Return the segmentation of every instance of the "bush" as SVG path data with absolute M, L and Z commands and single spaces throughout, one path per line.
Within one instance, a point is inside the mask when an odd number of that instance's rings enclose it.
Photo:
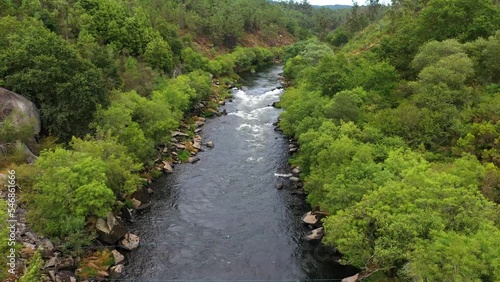
M 79 152 L 74 152 L 59 148 L 52 152 L 48 151 L 43 152 L 35 164 L 37 171 L 35 186 L 29 197 L 29 211 L 27 217 L 36 232 L 49 236 L 57 236 L 61 238 L 71 234 L 83 234 L 86 219 L 91 216 L 105 216 L 110 210 L 116 199 L 113 192 L 107 185 L 106 164 L 102 161 L 87 154 Z

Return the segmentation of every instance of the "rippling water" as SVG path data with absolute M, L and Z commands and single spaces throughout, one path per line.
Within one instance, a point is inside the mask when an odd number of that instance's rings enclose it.
M 226 105 L 228 115 L 208 120 L 201 134 L 205 141 L 214 141 L 215 147 L 199 153 L 200 161 L 194 164 L 176 165 L 174 174 L 162 178 L 153 185 L 155 192 L 151 209 L 139 216 L 131 227 L 133 233 L 141 237 L 141 248 L 127 255 L 126 278 L 131 281 L 201 280 L 205 281 L 224 280 L 306 281 L 312 279 L 325 279 L 321 281 L 336 281 L 353 273 L 352 269 L 340 266 L 325 258 L 318 246 L 305 241 L 305 235 L 308 230 L 300 221 L 300 216 L 308 210 L 303 198 L 292 195 L 285 176 L 291 172 L 287 165 L 288 153 L 287 139 L 273 129 L 272 123 L 277 120 L 280 111 L 270 106 L 282 94 L 282 90 L 274 90 L 279 84 L 276 76 L 283 70 L 278 66 L 245 78 L 243 90 L 234 90 L 234 102 Z M 285 181 L 285 189 L 279 191 L 274 188 L 276 183 Z

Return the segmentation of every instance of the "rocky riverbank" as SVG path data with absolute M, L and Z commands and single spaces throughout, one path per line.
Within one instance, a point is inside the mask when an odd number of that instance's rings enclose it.
M 129 231 L 127 224 L 133 220 L 137 213 L 149 208 L 151 204 L 151 194 L 155 192 L 148 185 L 141 188 L 125 198 L 125 202 L 117 202 L 117 206 L 123 207 L 118 211 L 108 214 L 106 218 L 98 218 L 91 221 L 93 226 L 88 229 L 96 232 L 97 238 L 91 245 L 80 251 L 66 249 L 63 242 L 58 242 L 40 236 L 31 230 L 26 220 L 26 209 L 21 205 L 17 207 L 16 214 L 16 241 L 19 248 L 19 256 L 16 261 L 16 273 L 25 273 L 29 266 L 30 260 L 34 253 L 40 252 L 43 262 L 41 269 L 44 282 L 107 281 L 120 278 L 125 268 L 125 262 L 126 252 L 133 251 L 139 247 L 141 239 Z M 176 164 L 183 163 L 194 163 L 200 160 L 198 152 L 215 147 L 214 142 L 210 141 L 203 143 L 201 133 L 207 117 L 223 115 L 227 112 L 218 110 L 219 106 L 225 105 L 226 101 L 232 101 L 231 97 L 226 94 L 228 90 L 235 88 L 234 84 L 224 86 L 220 84 L 218 80 L 213 80 L 213 86 L 216 94 L 206 101 L 202 101 L 194 107 L 191 117 L 187 118 L 176 131 L 171 132 L 171 138 L 169 143 L 156 145 L 157 155 L 153 166 L 145 172 L 147 183 L 151 184 L 160 175 L 173 173 Z M 0 196 L 6 198 L 6 194 L 0 191 Z M 16 191 L 21 192 L 20 186 Z

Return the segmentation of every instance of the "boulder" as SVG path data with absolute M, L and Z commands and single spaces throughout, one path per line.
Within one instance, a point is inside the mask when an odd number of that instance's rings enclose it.
M 165 161 L 162 161 L 162 162 L 164 165 L 163 169 L 167 172 L 170 173 L 174 172 L 173 171 L 173 169 L 171 165 L 171 164 Z
M 49 268 L 53 268 L 57 266 L 58 264 L 58 257 L 51 257 L 47 262 L 46 260 L 44 267 L 45 269 Z
M 201 144 L 199 143 L 201 142 L 195 142 L 192 144 L 193 148 L 194 148 L 198 150 L 201 150 L 202 148 Z
M 280 182 L 275 185 L 275 186 L 277 190 L 279 190 L 283 189 L 283 185 L 284 186 L 282 182 Z
M 356 274 L 352 276 L 348 277 L 347 277 L 341 280 L 341 282 L 354 282 L 358 281 L 359 277 L 359 273 Z
M 114 251 L 113 249 L 112 254 L 114 258 L 114 264 L 117 265 L 121 263 L 125 260 L 125 258 L 119 251 L 115 250 Z
M 195 163 L 201 160 L 200 159 L 199 157 L 189 157 L 188 160 L 189 163 Z
M 300 182 L 300 179 L 297 177 L 293 176 L 289 178 L 291 180 L 289 181 L 296 182 Z
M 133 209 L 129 209 L 127 206 L 123 206 L 120 211 L 121 213 L 121 217 L 127 220 L 132 220 L 134 217 L 134 211 Z
M 202 128 L 198 128 L 193 131 L 196 133 L 198 133 L 202 131 Z
M 188 134 L 187 134 L 183 132 L 177 131 L 173 131 L 171 134 L 172 137 L 176 137 L 179 136 L 184 137 L 188 137 Z
M 173 145 L 178 149 L 182 149 L 180 150 L 186 149 L 186 146 L 182 144 L 178 143 L 174 143 Z
M 310 211 L 311 212 L 307 212 L 302 218 L 302 220 L 305 224 L 312 225 L 317 225 L 319 223 L 319 219 Z
M 324 231 L 323 227 L 321 227 L 313 230 L 306 236 L 307 240 L 321 240 L 324 235 Z
M 300 173 L 300 168 L 299 167 L 295 167 L 292 171 L 293 174 L 295 175 L 299 175 Z
M 290 153 L 294 153 L 298 151 L 298 148 L 296 147 L 294 147 L 290 149 L 289 150 Z
M 205 123 L 202 121 L 197 120 L 199 121 L 195 121 L 194 125 L 197 127 L 200 127 L 204 125 Z
M 206 142 L 205 146 L 211 148 L 215 147 L 214 146 L 214 142 L 213 141 L 210 141 Z
M 57 266 L 59 270 L 74 270 L 76 269 L 76 265 L 75 261 L 72 257 L 68 256 L 69 257 L 60 258 L 58 261 L 58 266 Z
M 134 198 L 131 199 L 134 209 L 138 209 L 141 205 L 141 202 L 138 200 Z
M 127 228 L 121 220 L 117 218 L 110 212 L 106 219 L 101 218 L 97 219 L 96 228 L 99 240 L 110 244 L 114 244 L 128 232 Z
M 122 276 L 124 269 L 124 265 L 122 264 L 117 264 L 119 265 L 112 266 L 110 269 L 110 276 L 113 278 L 118 278 Z
M 56 281 L 56 277 L 55 272 L 54 270 L 50 270 L 49 272 L 48 270 L 49 277 L 50 277 L 52 281 Z
M 31 126 L 33 131 L 33 135 L 38 135 L 41 129 L 40 114 L 35 104 L 26 98 L 18 94 L 1 87 L 0 88 L 0 127 L 7 120 L 18 128 L 22 126 Z M 2 144 L 0 142 L 0 149 L 15 146 L 21 147 L 24 153 L 26 162 L 33 163 L 37 157 L 33 154 L 28 146 L 19 140 L 16 141 Z M 28 145 L 34 145 L 36 142 L 33 136 L 28 140 L 23 140 L 24 142 L 28 142 Z
M 148 203 L 151 201 L 151 196 L 149 192 L 148 194 L 147 187 L 140 187 L 142 188 L 138 188 L 135 192 L 131 194 L 131 197 L 141 202 L 141 204 Z
M 140 243 L 140 238 L 136 235 L 129 233 L 127 233 L 121 241 L 120 247 L 126 250 L 132 251 L 138 248 Z
M 50 240 L 46 238 L 42 240 L 39 247 L 41 251 L 41 256 L 44 258 L 51 258 L 54 254 L 54 250 L 55 250 L 54 246 Z

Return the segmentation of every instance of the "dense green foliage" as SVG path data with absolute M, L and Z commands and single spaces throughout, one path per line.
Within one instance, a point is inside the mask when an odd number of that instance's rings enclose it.
M 396 1 L 381 21 L 352 37 L 346 36 L 347 25 L 325 39 L 334 46 L 318 41 L 299 42 L 283 51 L 287 60 L 284 71 L 293 86 L 284 93 L 281 104 L 285 109 L 280 124 L 285 133 L 296 138 L 301 149 L 291 162 L 301 167 L 309 202 L 330 214 L 324 221 L 326 243 L 336 247 L 344 254 L 343 260 L 362 269 L 365 276 L 382 270 L 388 276 L 410 281 L 496 281 L 500 279 L 499 199 L 500 191 L 499 157 L 500 123 L 498 61 L 500 57 L 500 8 L 492 1 Z
M 171 131 L 178 128 L 183 118 L 201 102 L 214 99 L 214 91 L 222 91 L 211 83 L 215 77 L 224 86 L 238 78 L 238 73 L 252 71 L 270 64 L 282 55 L 281 46 L 300 38 L 306 38 L 316 33 L 321 37 L 344 21 L 342 12 L 325 9 L 313 9 L 308 3 L 283 2 L 277 3 L 265 0 L 211 1 L 197 1 L 45 0 L 31 1 L 0 1 L 0 85 L 30 99 L 41 111 L 41 144 L 34 146 L 36 155 L 41 152 L 34 165 L 17 166 L 23 193 L 19 200 L 28 207 L 27 221 L 34 230 L 55 240 L 68 248 L 75 248 L 89 243 L 93 220 L 121 207 L 116 200 L 123 201 L 144 184 L 144 180 L 159 171 L 154 170 L 155 150 L 171 142 Z M 1 157 L 2 167 L 19 161 L 17 157 L 24 155 L 22 144 L 34 141 L 32 127 L 15 125 L 8 117 L 0 128 Z M 39 262 L 35 257 L 24 279 L 37 279 Z M 189 151 L 179 152 L 179 159 L 188 160 Z

